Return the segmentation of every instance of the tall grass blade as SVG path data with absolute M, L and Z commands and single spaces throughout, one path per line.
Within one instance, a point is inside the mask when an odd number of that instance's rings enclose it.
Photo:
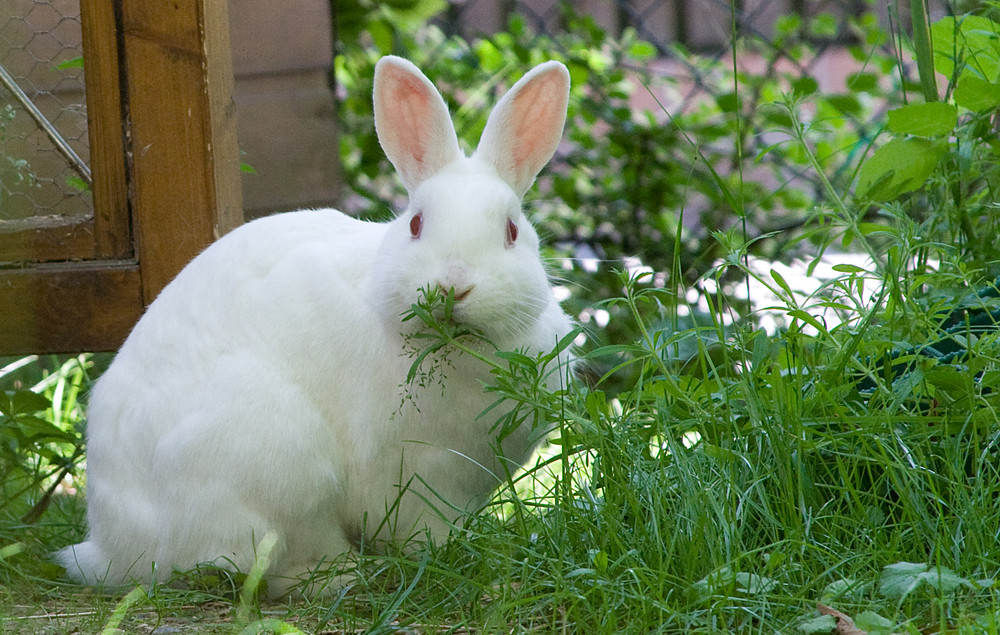
M 927 102 L 933 102 L 939 99 L 936 85 L 933 50 L 927 4 L 927 0 L 910 0 L 911 17 L 914 45 L 920 82 L 923 95 Z
M 111 617 L 101 632 L 101 635 L 115 635 L 120 632 L 119 627 L 125 616 L 131 607 L 147 596 L 145 589 L 138 586 L 131 591 L 117 604 Z

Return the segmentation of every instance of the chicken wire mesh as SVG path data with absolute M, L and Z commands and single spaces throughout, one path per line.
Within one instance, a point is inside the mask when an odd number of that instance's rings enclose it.
M 865 61 L 847 59 L 846 49 L 861 37 L 852 20 L 872 15 L 886 31 L 910 29 L 907 3 L 878 0 L 584 0 L 568 4 L 563 0 L 462 0 L 451 3 L 441 25 L 446 32 L 468 38 L 501 31 L 511 16 L 517 14 L 540 36 L 555 37 L 566 30 L 567 10 L 592 17 L 612 38 L 631 28 L 639 38 L 655 46 L 660 60 L 674 63 L 654 66 L 653 73 L 683 76 L 689 92 L 682 96 L 682 107 L 692 100 L 702 96 L 718 97 L 719 84 L 707 77 L 705 60 L 718 62 L 731 54 L 734 41 L 751 41 L 756 48 L 752 51 L 740 50 L 738 63 L 752 73 L 758 70 L 763 57 L 780 58 L 782 72 L 814 78 L 833 87 L 832 83 L 865 66 Z M 807 55 L 798 55 L 782 40 L 774 39 L 780 26 L 794 21 L 802 32 L 802 39 L 812 48 Z M 929 13 L 932 20 L 951 13 L 953 9 L 947 0 L 929 0 Z M 881 46 L 887 52 L 900 43 L 886 40 Z
M 447 35 L 471 41 L 503 31 L 515 15 L 538 37 L 559 43 L 574 29 L 580 29 L 579 17 L 590 18 L 613 41 L 628 33 L 656 49 L 652 59 L 637 62 L 627 71 L 636 71 L 630 103 L 634 123 L 649 133 L 646 112 L 658 121 L 654 126 L 670 127 L 670 117 L 714 109 L 718 126 L 732 126 L 731 111 L 742 111 L 743 129 L 692 140 L 724 178 L 737 174 L 759 190 L 750 194 L 750 234 L 758 236 L 800 223 L 811 202 L 828 197 L 826 176 L 841 193 L 849 189 L 859 162 L 879 134 L 886 110 L 900 98 L 898 82 L 911 82 L 916 74 L 904 41 L 910 29 L 909 3 L 878 0 L 575 0 L 465 0 L 452 3 L 435 24 Z M 792 151 L 768 151 L 789 136 L 763 114 L 762 103 L 779 101 L 776 92 L 798 93 L 804 86 L 823 97 L 823 108 L 838 110 L 832 142 L 844 140 L 845 146 L 818 149 L 827 174 L 821 175 Z M 699 234 L 737 221 L 721 215 L 719 195 L 687 195 L 685 223 Z M 587 214 L 611 220 L 611 224 L 626 227 L 627 219 L 655 213 L 651 208 L 671 206 L 669 199 L 637 201 L 616 213 L 597 200 Z M 639 171 L 669 173 L 681 156 L 693 156 L 690 148 L 665 151 L 655 147 L 634 161 Z M 932 21 L 957 10 L 948 0 L 929 0 L 929 16 Z M 791 214 L 782 202 L 758 202 L 778 192 L 794 192 L 796 210 Z M 861 74 L 876 87 L 862 88 L 853 80 Z M 902 70 L 890 70 L 885 60 L 903 61 Z M 652 237 L 657 241 L 669 240 L 669 233 Z M 655 139 L 671 141 L 668 136 L 654 132 Z M 642 252 L 642 245 L 625 245 L 629 249 Z M 673 138 L 680 145 L 687 145 L 682 137 Z M 806 115 L 822 117 L 817 109 Z
M 0 85 L 0 226 L 12 230 L 24 229 L 27 223 L 43 223 L 54 217 L 79 217 L 92 213 L 92 203 L 86 183 L 88 147 L 79 0 L 5 0 L 0 5 L 0 71 L 7 81 Z M 74 154 L 81 164 L 74 167 Z
M 858 65 L 847 58 L 844 45 L 855 36 L 849 19 L 870 11 L 886 22 L 891 19 L 890 9 L 900 4 L 865 0 L 579 0 L 569 5 L 558 0 L 453 0 L 436 22 L 447 33 L 470 37 L 504 31 L 512 14 L 519 14 L 540 37 L 556 37 L 566 29 L 567 5 L 574 13 L 590 16 L 614 38 L 628 28 L 656 47 L 658 60 L 648 70 L 674 83 L 669 108 L 682 111 L 705 100 L 719 100 L 720 84 L 708 60 L 720 61 L 730 50 L 731 37 L 752 37 L 760 46 L 775 45 L 770 55 L 781 58 L 785 71 L 804 77 L 815 77 L 826 87 L 837 83 L 842 90 L 844 77 Z M 87 161 L 86 119 L 81 58 L 79 0 L 6 0 L 0 7 L 0 64 L 72 149 Z M 67 216 L 91 213 L 91 203 L 78 173 L 49 136 L 33 120 L 7 89 L 0 87 L 0 222 L 43 216 Z M 782 51 L 774 39 L 777 25 L 791 16 L 826 17 L 827 30 L 812 37 L 813 54 L 801 59 Z M 872 135 L 874 122 L 870 117 L 859 117 L 849 122 L 860 139 Z M 944 0 L 931 0 L 932 12 L 940 15 L 948 10 Z M 755 57 L 740 60 L 749 66 L 762 60 L 759 50 Z M 693 60 L 686 52 L 698 52 L 700 60 Z M 638 107 L 656 108 L 647 101 Z

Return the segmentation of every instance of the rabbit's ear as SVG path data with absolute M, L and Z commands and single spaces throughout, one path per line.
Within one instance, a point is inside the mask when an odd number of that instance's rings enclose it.
M 462 155 L 446 104 L 432 83 L 410 61 L 394 56 L 385 56 L 376 64 L 374 79 L 374 116 L 377 135 L 381 146 L 399 174 L 404 185 L 411 192 L 425 180 Z
M 494 167 L 500 176 L 522 197 L 531 185 L 538 173 L 551 158 L 561 139 L 567 111 L 570 82 L 569 73 L 564 65 L 554 60 L 536 66 L 517 82 L 499 102 L 489 117 L 475 156 Z

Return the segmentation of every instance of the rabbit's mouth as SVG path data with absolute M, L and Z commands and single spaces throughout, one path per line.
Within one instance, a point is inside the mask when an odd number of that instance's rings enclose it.
M 458 290 L 453 287 L 445 288 L 441 283 L 420 288 L 415 301 L 404 315 L 403 322 L 411 322 L 419 330 L 427 330 L 451 337 L 461 335 L 465 332 L 479 330 L 468 319 L 466 307 L 468 300 L 476 285 L 470 285 Z
M 464 285 L 459 288 L 452 286 L 446 286 L 442 283 L 438 282 L 436 286 L 437 292 L 441 294 L 444 298 L 452 298 L 455 303 L 462 303 L 468 298 L 475 288 L 475 284 Z
M 486 348 L 498 348 L 502 350 L 513 350 L 521 347 L 526 333 L 530 332 L 545 306 L 541 300 L 530 297 L 517 301 L 507 297 L 495 298 L 493 293 L 471 284 L 460 289 L 434 284 L 421 287 L 409 310 L 403 314 L 404 331 L 411 336 L 421 331 L 421 338 L 430 335 L 447 340 L 471 340 L 490 344 Z

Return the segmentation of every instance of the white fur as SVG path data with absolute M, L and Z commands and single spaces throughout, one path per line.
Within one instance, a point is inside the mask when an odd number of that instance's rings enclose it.
M 174 571 L 208 561 L 246 571 L 254 564 L 256 546 L 266 534 L 277 538 L 268 573 L 274 593 L 286 589 L 292 579 L 350 550 L 364 529 L 364 540 L 406 538 L 426 528 L 432 538 L 445 537 L 452 521 L 483 503 L 508 471 L 525 461 L 540 433 L 522 428 L 503 440 L 503 466 L 490 431 L 497 415 L 478 417 L 496 398 L 482 391 L 488 369 L 474 359 L 452 354 L 443 384 L 403 386 L 412 360 L 405 354 L 401 317 L 428 284 L 472 290 L 455 305 L 455 318 L 481 330 L 502 350 L 548 351 L 572 326 L 553 298 L 538 252 L 538 237 L 520 210 L 520 198 L 554 151 L 564 124 L 569 82 L 566 68 L 553 61 L 535 68 L 511 89 L 492 114 L 479 150 L 469 159 L 461 153 L 443 100 L 430 82 L 408 61 L 387 56 L 376 65 L 375 108 L 379 140 L 412 195 L 408 209 L 391 223 L 366 223 L 332 210 L 298 211 L 254 221 L 228 234 L 191 262 L 151 305 L 92 392 L 88 424 L 88 539 L 57 554 L 71 577 L 88 584 L 116 585 L 166 578 Z M 513 246 L 504 244 L 508 218 L 517 224 L 520 236 Z M 423 213 L 420 239 L 410 237 L 410 218 Z M 374 535 L 397 498 L 400 506 L 385 520 L 389 531 Z

